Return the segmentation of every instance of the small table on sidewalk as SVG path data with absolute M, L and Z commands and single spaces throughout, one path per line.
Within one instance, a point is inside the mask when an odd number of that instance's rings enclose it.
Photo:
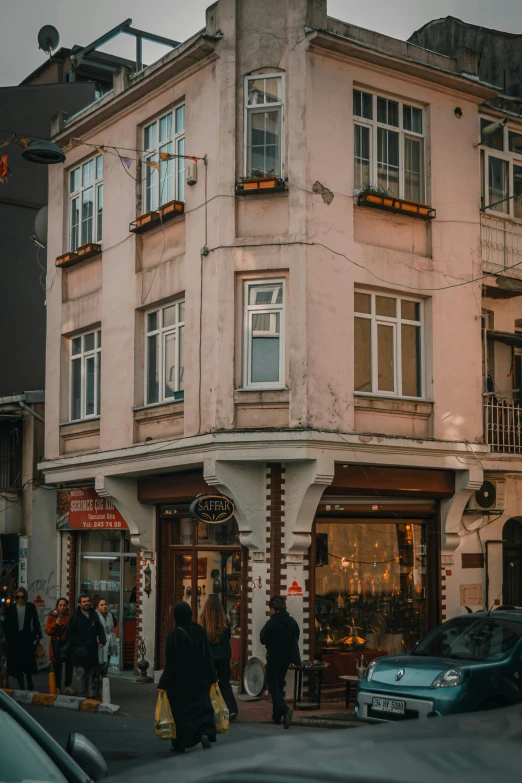
M 352 687 L 355 686 L 353 691 L 354 701 L 355 704 L 357 690 L 357 686 L 359 682 L 359 677 L 356 675 L 339 675 L 339 678 L 346 682 L 346 708 L 349 709 L 352 695 Z
M 322 678 L 325 667 L 325 665 L 313 667 L 305 666 L 307 667 L 293 665 L 290 670 L 295 672 L 293 707 L 294 710 L 309 710 L 320 709 L 321 703 L 321 694 Z M 307 703 L 302 703 L 303 678 L 303 674 L 313 674 L 315 679 L 314 685 L 315 699 Z

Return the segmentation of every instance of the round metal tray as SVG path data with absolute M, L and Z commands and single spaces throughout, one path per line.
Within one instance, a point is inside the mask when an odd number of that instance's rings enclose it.
M 262 661 L 256 657 L 252 657 L 246 664 L 243 677 L 243 683 L 245 691 L 249 696 L 256 697 L 262 695 L 265 683 L 265 667 Z

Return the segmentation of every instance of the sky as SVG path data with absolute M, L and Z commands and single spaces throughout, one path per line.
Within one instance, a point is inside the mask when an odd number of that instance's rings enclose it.
M 148 3 L 141 0 L 0 0 L 0 86 L 17 84 L 46 60 L 43 52 L 38 50 L 37 37 L 39 29 L 46 24 L 53 24 L 59 30 L 61 46 L 86 45 L 129 17 L 133 20 L 134 27 L 161 35 L 182 42 L 205 26 L 205 7 L 211 4 L 211 0 L 154 0 Z M 404 40 L 425 23 L 433 19 L 452 15 L 471 23 L 514 33 L 522 33 L 522 0 L 436 0 L 372 0 L 366 3 L 359 0 L 328 0 L 328 14 L 333 17 Z M 121 35 L 100 50 L 132 58 L 134 53 L 134 39 L 125 35 Z M 148 64 L 162 56 L 166 50 L 154 45 L 144 45 L 144 60 Z

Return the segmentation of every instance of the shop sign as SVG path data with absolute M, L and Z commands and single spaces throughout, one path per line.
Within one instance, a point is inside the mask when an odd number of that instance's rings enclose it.
M 57 494 L 57 528 L 61 530 L 123 529 L 128 529 L 128 525 L 110 499 L 99 496 L 93 488 L 80 489 L 59 490 Z
M 20 587 L 24 587 L 28 590 L 28 575 L 27 571 L 28 555 L 28 536 L 20 536 L 18 541 L 19 549 L 19 559 L 18 563 L 19 573 L 19 577 L 18 582 Z
M 220 495 L 204 494 L 195 498 L 190 507 L 190 511 L 195 518 L 199 521 L 212 524 L 228 522 L 234 515 L 235 511 L 233 502 L 225 497 Z

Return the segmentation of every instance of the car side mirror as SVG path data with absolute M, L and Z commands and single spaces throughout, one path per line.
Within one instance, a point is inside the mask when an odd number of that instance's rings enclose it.
M 99 751 L 84 735 L 77 733 L 70 734 L 67 742 L 66 751 L 92 780 L 97 781 L 104 779 L 108 774 L 107 764 Z

